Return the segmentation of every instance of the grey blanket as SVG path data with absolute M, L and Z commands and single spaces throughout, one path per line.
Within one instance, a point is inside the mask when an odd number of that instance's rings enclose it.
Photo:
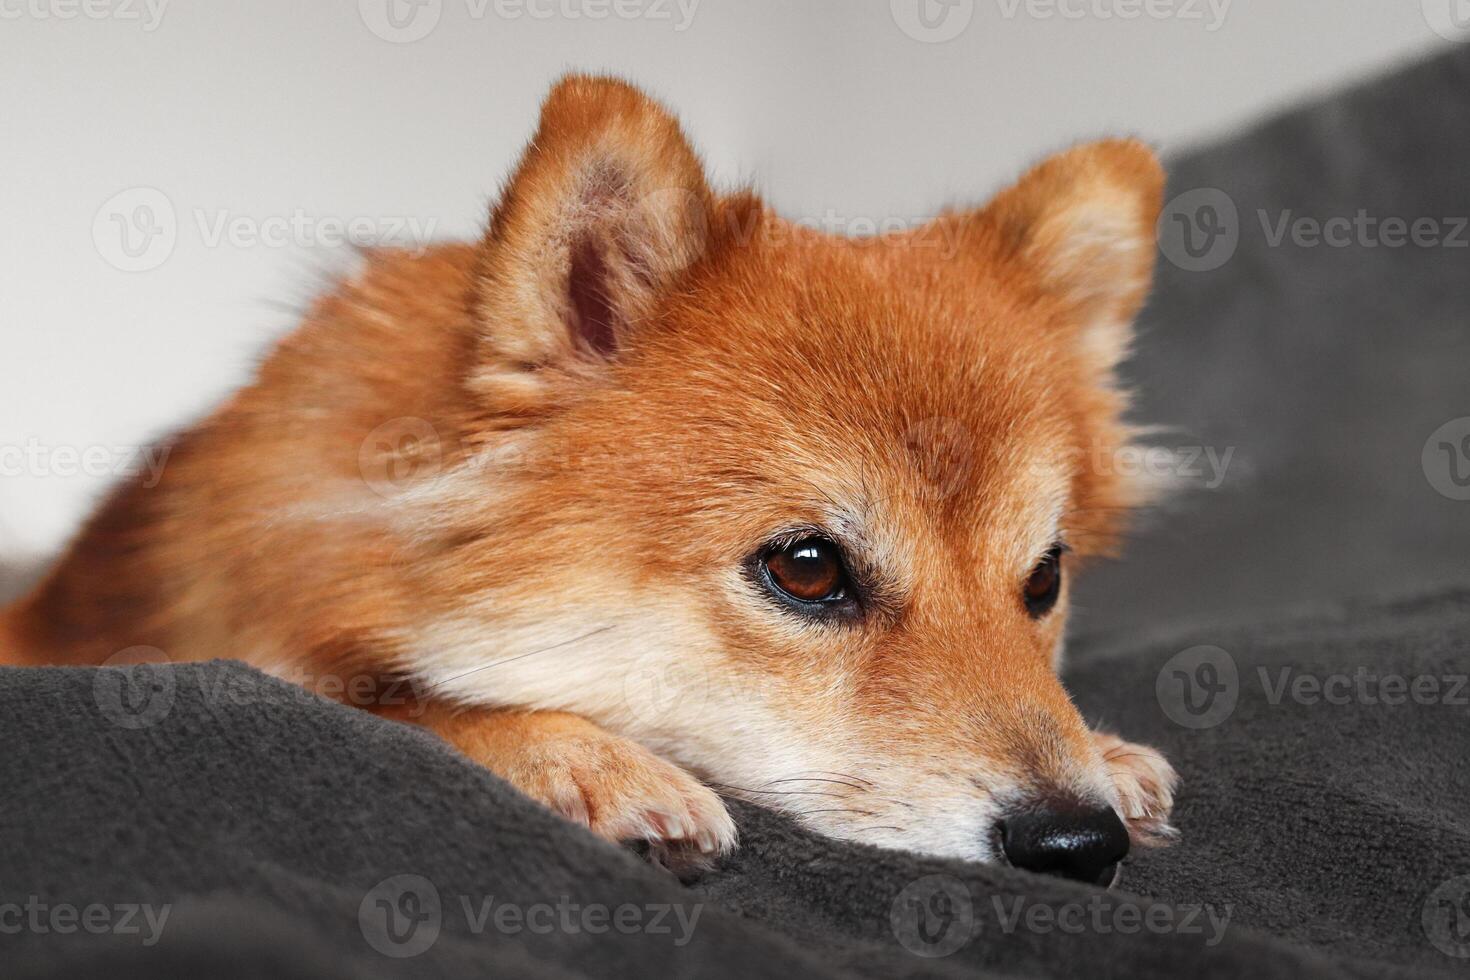
M 1470 45 L 1264 125 L 1235 139 L 1170 162 L 1170 188 L 1157 291 L 1144 316 L 1130 373 L 1139 392 L 1138 419 L 1170 428 L 1156 441 L 1183 451 L 1174 476 L 1189 487 L 1128 548 L 1126 561 L 1083 581 L 1084 632 L 1261 616 L 1346 596 L 1440 587 L 1470 580 L 1470 165 Z
M 687 883 L 560 821 L 421 731 L 326 702 L 237 664 L 0 671 L 5 844 L 0 850 L 0 927 L 11 976 L 541 977 L 962 976 L 1222 977 L 1417 976 L 1463 972 L 1470 946 L 1470 760 L 1466 750 L 1470 593 L 1453 593 L 1380 607 L 1347 608 L 1329 616 L 1175 637 L 1094 653 L 1071 675 L 1085 712 L 1164 748 L 1184 773 L 1179 846 L 1132 857 L 1114 893 L 1006 869 L 917 858 L 822 840 L 771 813 L 736 805 L 745 846 L 721 868 Z
M 1336 594 L 1394 592 L 1467 575 L 1470 502 L 1459 498 L 1458 429 L 1432 433 L 1470 412 L 1470 253 L 1452 246 L 1322 248 L 1272 241 L 1282 213 L 1440 219 L 1441 238 L 1470 207 L 1463 174 L 1470 155 L 1470 51 L 1461 50 L 1174 163 L 1175 191 L 1224 190 L 1239 220 L 1228 258 L 1200 238 L 1214 219 L 1193 208 L 1195 240 L 1171 242 L 1136 372 L 1148 391 L 1143 416 L 1186 426 L 1178 445 L 1237 449 L 1221 483 L 1159 519 L 1120 566 L 1095 570 L 1068 679 L 1087 715 L 1135 740 L 1159 745 L 1182 771 L 1178 846 L 1131 857 L 1118 890 L 1107 892 L 1005 869 L 924 859 L 821 840 L 773 813 L 735 804 L 744 847 L 718 870 L 684 881 L 572 828 L 421 732 L 326 702 L 233 663 L 87 671 L 0 669 L 0 959 L 6 976 L 128 977 L 587 976 L 1272 976 L 1463 976 L 1470 959 L 1470 590 L 1421 590 L 1418 598 L 1345 605 L 1325 601 Z M 1305 603 L 1317 609 L 1266 618 L 1260 610 Z

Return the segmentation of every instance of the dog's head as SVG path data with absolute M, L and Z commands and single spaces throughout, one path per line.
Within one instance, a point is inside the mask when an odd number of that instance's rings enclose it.
M 473 305 L 480 335 L 465 388 L 478 413 L 478 456 L 444 483 L 456 528 L 445 569 L 454 595 L 420 636 L 420 671 L 461 701 L 572 710 L 642 741 L 733 793 L 786 809 L 829 835 L 982 860 L 999 856 L 1003 823 L 1039 813 L 1077 820 L 1116 844 L 1115 790 L 1095 741 L 1056 677 L 1072 576 L 1079 563 L 1111 547 L 1124 514 L 1146 491 L 1109 462 L 1131 439 L 1114 373 L 1149 284 L 1163 175 L 1149 150 L 1129 140 L 1086 145 L 1047 160 L 983 208 L 949 213 L 920 228 L 863 240 L 832 237 L 783 221 L 748 194 L 715 195 L 675 121 L 647 97 L 618 82 L 572 77 L 550 95 L 538 132 L 495 212 L 480 253 Z

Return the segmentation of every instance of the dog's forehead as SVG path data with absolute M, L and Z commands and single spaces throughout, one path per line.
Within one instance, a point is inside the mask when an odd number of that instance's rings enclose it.
M 1070 479 L 1062 462 L 1074 435 L 1055 396 L 1068 381 L 1055 353 L 1027 324 L 1024 313 L 999 290 L 986 294 L 979 278 L 954 283 L 906 274 L 885 276 L 881 256 L 808 254 L 802 262 L 762 268 L 758 285 L 747 273 L 716 282 L 684 312 L 677 340 L 650 373 L 671 372 L 676 381 L 656 381 L 670 413 L 688 419 L 701 433 L 685 450 L 747 471 L 774 513 L 796 502 L 831 529 L 864 538 L 877 552 L 911 551 L 915 538 L 944 539 L 952 552 L 968 554 L 982 547 L 1016 550 L 1016 562 L 1030 562 L 1052 534 Z M 989 528 L 1006 528 L 1005 542 L 998 542 Z
M 753 417 L 772 418 L 830 446 L 849 446 L 853 452 L 909 462 L 913 455 L 937 464 L 961 449 L 979 456 L 966 471 L 983 478 L 987 455 L 1011 453 L 1008 444 L 1045 425 L 1059 397 L 1075 386 L 1045 313 L 1029 303 L 992 266 L 897 241 L 866 243 L 826 238 L 802 247 L 759 246 L 736 250 L 700 284 L 684 307 L 674 311 L 678 334 L 672 350 L 687 372 L 709 387 L 709 398 L 725 404 L 744 402 Z

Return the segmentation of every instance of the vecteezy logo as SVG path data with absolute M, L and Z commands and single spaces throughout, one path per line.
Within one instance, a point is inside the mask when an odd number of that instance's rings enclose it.
M 703 201 L 694 193 L 683 187 L 665 187 L 648 192 L 638 200 L 637 216 L 652 239 L 660 241 L 663 260 L 677 269 L 687 268 L 703 255 L 709 244 L 709 218 Z
M 366 894 L 359 907 L 358 920 L 362 935 L 372 948 L 386 956 L 399 959 L 417 956 L 428 950 L 438 938 L 442 922 L 442 911 L 439 893 L 433 883 L 423 876 L 412 874 L 390 876 L 376 885 Z
M 890 921 L 894 935 L 905 948 L 916 955 L 929 958 L 944 957 L 956 952 L 969 941 L 975 930 L 976 922 L 969 890 L 963 882 L 950 875 L 930 875 L 912 882 L 899 893 L 891 906 Z
M 1470 417 L 1463 417 L 1450 421 L 1435 431 L 1424 444 L 1421 459 L 1423 470 L 1430 485 L 1445 498 L 1461 501 L 1470 501 Z
M 1426 936 L 1436 948 L 1447 956 L 1458 958 L 1470 958 L 1470 875 L 1463 875 L 1444 882 L 1431 893 L 1423 906 L 1421 920 Z
M 422 40 L 437 27 L 443 12 L 443 0 L 359 0 L 359 10 L 362 21 L 375 36 L 392 43 L 406 44 Z
M 890 0 L 891 13 L 896 25 L 909 37 L 925 43 L 940 43 L 952 40 L 964 32 L 973 18 L 975 10 L 975 0 Z
M 655 729 L 669 725 L 677 710 L 686 716 L 697 715 L 710 700 L 711 678 L 695 660 L 670 661 L 658 655 L 650 654 L 638 662 L 626 675 L 624 681 L 624 703 L 640 725 Z
M 171 256 L 177 243 L 178 227 L 175 209 L 167 196 L 155 188 L 137 187 L 122 191 L 105 202 L 95 213 L 92 230 L 94 244 L 100 256 L 113 267 L 125 272 L 142 272 L 158 268 Z
M 438 474 L 443 462 L 443 452 L 437 429 L 429 422 L 421 418 L 405 417 L 390 420 L 378 426 L 365 438 L 359 449 L 359 472 L 371 490 L 386 498 L 402 493 L 411 482 L 430 479 Z
M 1232 198 L 1223 191 L 1215 188 L 1200 188 L 1180 194 L 1167 203 L 1158 220 L 1156 234 L 1160 250 L 1171 263 L 1186 271 L 1197 272 L 1210 271 L 1223 267 L 1233 256 L 1240 242 L 1240 224 L 1238 210 Z
M 1470 0 L 1422 0 L 1422 10 L 1425 21 L 1436 34 L 1452 42 L 1461 42 L 1470 40 Z
M 127 730 L 137 730 L 151 727 L 163 719 L 173 707 L 176 691 L 175 676 L 163 651 L 149 646 L 136 646 L 122 650 L 103 661 L 94 675 L 93 693 L 95 702 L 103 716 L 116 725 Z
M 904 447 L 912 467 L 918 473 L 921 492 L 933 499 L 942 500 L 951 496 L 963 486 L 973 465 L 972 440 L 967 429 L 955 419 L 936 417 L 924 420 L 910 427 L 904 435 Z
M 1216 646 L 1196 646 L 1176 654 L 1160 670 L 1156 680 L 1156 696 L 1163 711 L 1172 720 L 1185 728 L 1200 729 L 1214 727 L 1227 719 L 1235 709 L 1239 694 L 1238 670 L 1233 657 L 1226 651 Z

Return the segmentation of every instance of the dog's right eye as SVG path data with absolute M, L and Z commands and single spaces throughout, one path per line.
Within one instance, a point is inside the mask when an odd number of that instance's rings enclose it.
M 849 598 L 848 578 L 839 550 L 833 542 L 820 537 L 809 537 L 769 551 L 762 560 L 762 567 L 769 583 L 787 598 L 806 604 L 825 604 L 841 602 Z
M 1050 612 L 1055 606 L 1059 598 L 1062 582 L 1061 558 L 1065 548 L 1059 545 L 1052 548 L 1028 577 L 1023 590 L 1023 599 L 1027 610 L 1032 617 L 1038 619 Z

